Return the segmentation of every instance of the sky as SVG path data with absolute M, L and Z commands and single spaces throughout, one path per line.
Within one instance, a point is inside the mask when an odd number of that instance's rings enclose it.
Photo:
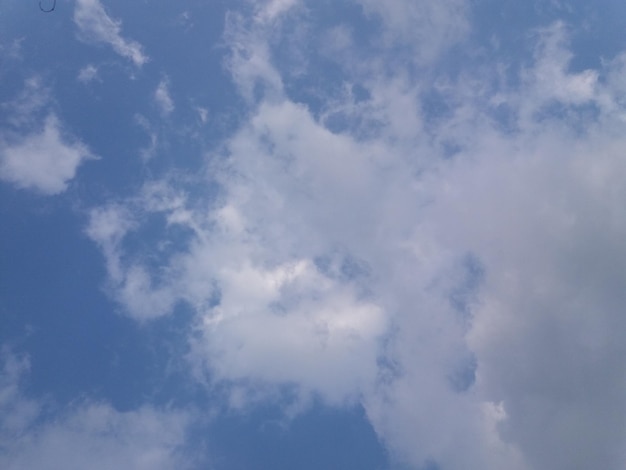
M 626 470 L 626 3 L 616 0 L 437 0 L 40 0 L 0 0 L 0 467 L 4 469 L 421 470 Z

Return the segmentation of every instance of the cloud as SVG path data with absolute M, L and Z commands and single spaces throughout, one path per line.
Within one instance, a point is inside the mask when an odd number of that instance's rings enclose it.
M 159 143 L 159 136 L 158 132 L 154 129 L 150 121 L 144 116 L 140 114 L 136 114 L 134 118 L 134 122 L 141 128 L 145 131 L 149 139 L 149 143 L 140 150 L 140 154 L 143 160 L 147 161 L 154 157 L 156 153 Z
M 427 63 L 432 61 L 448 48 L 461 40 L 469 31 L 469 24 L 467 16 L 468 6 L 466 0 L 446 0 L 438 2 L 431 2 L 427 0 L 393 0 L 382 3 L 375 0 L 353 0 L 363 8 L 366 14 L 380 18 L 383 24 L 382 30 L 383 38 L 389 45 L 397 45 L 408 46 L 417 54 L 414 58 L 421 62 Z
M 77 0 L 74 15 L 74 21 L 78 28 L 80 38 L 87 42 L 109 44 L 117 54 L 130 60 L 139 68 L 149 60 L 142 47 L 138 42 L 126 39 L 121 36 L 121 22 L 113 19 L 108 15 L 99 0 Z
M 42 130 L 21 137 L 16 141 L 5 141 L 0 144 L 0 179 L 13 184 L 19 188 L 33 190 L 48 196 L 58 194 L 66 190 L 69 182 L 75 177 L 78 168 L 85 159 L 93 158 L 87 147 L 77 141 L 69 143 L 62 137 L 59 121 L 55 115 L 51 114 L 46 119 Z
M 9 125 L 14 128 L 21 129 L 32 128 L 38 119 L 42 119 L 49 113 L 48 109 L 52 100 L 50 90 L 43 85 L 40 77 L 34 76 L 25 80 L 23 89 L 14 99 L 4 103 L 1 105 Z M 5 132 L 9 129 L 4 129 Z
M 623 367 L 615 364 L 623 353 L 622 320 L 618 311 L 623 295 L 617 285 L 623 277 L 623 254 L 616 241 L 626 228 L 615 214 L 617 200 L 625 189 L 622 180 L 626 163 L 620 154 L 625 141 L 602 128 L 606 122 L 588 123 L 590 136 L 576 135 L 570 130 L 551 128 L 544 133 L 527 135 L 501 149 L 507 159 L 484 156 L 472 169 L 466 168 L 449 181 L 453 200 L 441 208 L 453 210 L 458 217 L 468 210 L 483 224 L 454 221 L 456 226 L 471 227 L 464 232 L 475 251 L 480 253 L 489 280 L 482 289 L 480 306 L 475 309 L 473 327 L 468 335 L 469 346 L 478 357 L 477 389 L 493 402 L 502 404 L 507 417 L 499 426 L 502 436 L 517 444 L 533 469 L 564 468 L 583 468 L 600 463 L 606 467 L 621 468 L 625 435 L 619 420 L 612 417 L 613 410 L 622 408 L 626 403 L 615 391 L 622 388 Z M 495 233 L 493 226 L 495 220 L 501 221 Z
M 158 85 L 154 95 L 155 100 L 160 110 L 162 115 L 167 115 L 172 113 L 175 107 L 169 91 L 169 84 L 167 80 L 163 79 Z
M 199 107 L 195 107 L 195 109 L 198 114 L 199 119 L 202 124 L 206 124 L 208 119 L 209 113 L 208 109 L 201 107 L 197 106 Z
M 168 410 L 162 411 L 146 406 L 134 411 L 120 412 L 105 403 L 84 403 L 73 405 L 67 409 L 51 413 L 35 400 L 24 397 L 19 383 L 28 371 L 28 359 L 13 354 L 5 348 L 2 353 L 2 372 L 0 386 L 0 464 L 3 468 L 13 470 L 32 468 L 67 469 L 109 469 L 113 468 L 150 469 L 191 468 L 192 460 L 183 450 L 189 417 L 182 413 Z
M 36 402 L 29 400 L 20 398 L 20 382 L 24 374 L 28 372 L 30 366 L 27 358 L 14 355 L 8 348 L 3 347 L 1 351 L 2 369 L 2 375 L 0 375 L 0 410 L 2 410 L 2 419 L 0 422 L 0 434 L 3 438 L 3 444 L 0 444 L 0 453 L 4 452 L 8 436 L 19 434 L 33 421 L 40 411 L 40 407 Z
M 562 28 L 556 24 L 538 45 L 535 67 L 529 69 L 530 81 L 519 91 L 520 109 L 517 132 L 494 132 L 494 125 L 478 116 L 455 126 L 454 134 L 465 144 L 459 156 L 442 166 L 428 189 L 433 201 L 421 218 L 427 230 L 414 243 L 424 245 L 424 234 L 435 252 L 453 251 L 474 253 L 486 274 L 472 309 L 471 326 L 464 335 L 476 361 L 476 381 L 470 390 L 468 408 L 456 409 L 465 400 L 430 388 L 437 380 L 423 378 L 429 366 L 418 366 L 421 355 L 433 362 L 438 345 L 428 345 L 428 340 L 412 341 L 413 332 L 425 329 L 417 318 L 405 317 L 399 323 L 400 335 L 408 338 L 397 343 L 397 359 L 402 364 L 413 364 L 388 392 L 393 394 L 386 407 L 370 407 L 375 427 L 394 444 L 408 452 L 412 461 L 424 460 L 430 456 L 414 445 L 415 439 L 442 453 L 435 459 L 450 468 L 509 468 L 515 454 L 528 469 L 583 468 L 596 465 L 621 469 L 625 434 L 610 410 L 621 409 L 626 403 L 616 390 L 622 390 L 624 367 L 615 365 L 623 353 L 622 316 L 618 313 L 623 295 L 616 283 L 623 279 L 623 253 L 616 242 L 626 229 L 621 216 L 614 217 L 624 190 L 625 160 L 620 156 L 625 142 L 616 130 L 624 125 L 619 113 L 602 112 L 607 95 L 617 97 L 616 90 L 604 88 L 590 77 L 614 74 L 613 70 L 569 72 L 564 44 L 554 49 L 545 46 L 562 40 Z M 470 439 L 482 434 L 462 427 L 484 420 L 476 406 L 480 402 L 501 413 L 492 432 L 501 442 L 498 453 L 510 446 L 516 451 L 498 464 L 490 447 Z M 579 93 L 562 94 L 562 87 L 572 84 Z M 441 326 L 447 338 L 455 329 Z M 581 103 L 595 110 L 581 112 Z M 472 448 L 464 450 L 459 443 L 470 443 Z M 546 69 L 554 74 L 546 81 Z M 443 314 L 443 305 L 433 309 Z M 482 448 L 485 456 L 475 455 Z
M 24 37 L 14 39 L 8 44 L 0 44 L 0 52 L 6 59 L 19 60 L 23 59 L 22 47 L 24 39 Z
M 320 392 L 329 403 L 340 403 L 358 398 L 363 385 L 376 376 L 376 342 L 385 330 L 385 320 L 378 306 L 358 298 L 350 287 L 339 285 L 326 277 L 307 259 L 276 267 L 268 272 L 252 266 L 234 266 L 215 278 L 220 285 L 220 304 L 202 319 L 203 340 L 196 349 L 217 379 L 235 382 L 242 380 L 266 384 L 296 384 L 304 392 Z M 259 335 L 259 330 L 265 330 L 266 334 Z
M 27 434 L 21 436 L 18 442 L 8 442 L 9 449 L 4 455 L 0 454 L 0 461 L 5 469 L 45 468 L 56 469 L 80 469 L 88 467 L 95 469 L 125 468 L 132 469 L 155 469 L 190 468 L 189 462 L 178 454 L 178 449 L 183 442 L 185 418 L 172 413 L 163 413 L 147 408 L 132 412 L 119 413 L 107 405 L 92 404 L 79 407 L 54 423 L 45 424 L 38 426 Z
M 126 261 L 122 247 L 123 238 L 135 229 L 137 224 L 129 210 L 121 206 L 112 205 L 108 207 L 93 210 L 90 215 L 90 221 L 86 231 L 87 235 L 101 247 L 106 260 L 108 274 L 110 279 L 109 288 L 113 294 L 135 318 L 144 320 L 161 316 L 170 311 L 177 301 L 176 297 L 172 294 L 170 286 L 165 286 L 161 289 L 155 286 L 146 268 L 139 264 Z
M 24 89 L 17 98 L 10 102 L 4 103 L 2 107 L 6 110 L 7 125 L 0 134 L 0 179 L 22 189 L 32 190 L 45 195 L 54 195 L 65 191 L 69 183 L 75 176 L 80 165 L 86 160 L 95 158 L 86 146 L 81 142 L 68 136 L 54 111 L 50 110 L 51 96 L 36 77 L 26 80 Z
M 256 14 L 256 20 L 263 23 L 272 21 L 289 10 L 293 8 L 300 3 L 298 0 L 268 0 L 270 1 L 259 2 L 261 3 Z
M 249 107 L 241 126 L 208 157 L 205 175 L 148 182 L 136 197 L 93 210 L 87 234 L 102 247 L 114 295 L 128 314 L 140 320 L 169 314 L 180 301 L 192 308 L 196 316 L 191 357 L 212 383 L 231 386 L 231 402 L 240 406 L 265 387 L 291 387 L 303 395 L 314 394 L 334 405 L 359 399 L 380 438 L 396 456 L 417 467 L 433 461 L 441 468 L 540 470 L 623 466 L 626 435 L 623 425 L 624 349 L 623 290 L 626 180 L 622 56 L 595 70 L 571 71 L 566 29 L 560 22 L 536 32 L 531 59 L 511 82 L 493 83 L 502 63 L 432 78 L 410 73 L 412 64 L 392 75 L 376 66 L 379 56 L 368 57 L 358 100 L 351 83 L 331 98 L 321 89 L 322 111 L 308 107 L 289 95 L 291 76 L 274 61 L 275 31 L 259 20 L 230 16 L 225 39 L 231 46 L 229 69 Z M 459 2 L 416 10 L 407 2 L 391 2 L 387 12 L 369 2 L 366 7 L 384 18 L 385 35 L 411 34 L 409 18 L 442 26 L 449 8 L 460 25 L 468 21 Z M 146 219 L 159 220 L 158 268 L 129 248 Z M 436 46 L 443 47 L 458 37 L 450 31 Z M 275 27 L 281 16 L 267 16 Z
M 271 23 L 261 22 L 257 23 L 236 13 L 229 13 L 226 18 L 225 35 L 230 51 L 230 55 L 226 63 L 234 81 L 238 86 L 243 97 L 251 102 L 255 97 L 255 89 L 258 85 L 268 91 L 275 90 L 279 94 L 282 90 L 282 79 L 270 63 L 270 52 L 266 43 L 262 38 L 254 39 L 257 35 L 262 34 L 267 28 L 271 28 Z
M 77 77 L 78 81 L 84 83 L 88 83 L 98 78 L 98 68 L 91 64 L 81 68 Z

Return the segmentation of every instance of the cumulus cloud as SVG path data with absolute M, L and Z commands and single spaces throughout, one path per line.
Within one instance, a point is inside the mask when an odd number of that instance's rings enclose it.
M 53 414 L 35 400 L 24 397 L 19 383 L 28 371 L 28 360 L 3 349 L 2 354 L 2 372 L 0 384 L 0 464 L 4 469 L 17 470 L 33 468 L 70 469 L 92 468 L 97 469 L 125 468 L 130 469 L 156 469 L 191 468 L 192 460 L 182 452 L 189 417 L 182 413 L 145 407 L 135 411 L 119 412 L 106 403 L 82 403 Z
M 202 329 L 204 336 L 196 350 L 218 378 L 235 382 L 243 380 L 265 384 L 296 384 L 304 390 L 322 393 L 325 399 L 331 403 L 339 403 L 358 397 L 364 384 L 376 376 L 376 341 L 385 330 L 385 321 L 382 312 L 377 305 L 358 298 L 350 288 L 334 282 L 321 274 L 309 260 L 302 260 L 279 266 L 267 271 L 251 266 L 236 266 L 229 268 L 218 278 L 221 291 L 221 300 L 211 313 L 203 318 Z M 258 334 L 262 329 L 266 334 Z
M 124 38 L 121 34 L 121 22 L 110 17 L 99 0 L 77 0 L 74 15 L 74 21 L 79 30 L 79 37 L 87 42 L 108 44 L 117 53 L 121 56 L 130 60 L 139 68 L 148 61 L 148 56 L 143 52 L 143 48 L 138 42 Z
M 620 409 L 626 404 L 620 396 L 625 370 L 615 363 L 623 353 L 623 320 L 618 308 L 624 297 L 617 285 L 623 278 L 623 254 L 616 241 L 625 228 L 621 216 L 616 216 L 616 202 L 625 189 L 623 183 L 626 162 L 621 155 L 624 140 L 605 131 L 602 123 L 590 124 L 591 135 L 582 137 L 569 131 L 551 129 L 535 142 L 529 135 L 501 149 L 509 158 L 501 160 L 483 151 L 481 161 L 451 178 L 449 193 L 452 199 L 442 207 L 460 216 L 469 209 L 483 224 L 462 224 L 473 229 L 465 231 L 472 248 L 481 255 L 489 280 L 482 289 L 480 306 L 475 309 L 473 326 L 468 335 L 469 346 L 477 356 L 478 367 L 476 388 L 494 403 L 501 403 L 507 417 L 500 425 L 502 436 L 518 444 L 532 469 L 565 468 L 583 468 L 600 463 L 606 467 L 619 468 L 624 460 L 622 420 L 611 416 L 614 409 Z M 487 224 L 500 219 L 496 234 Z
M 7 112 L 8 125 L 0 133 L 0 179 L 21 188 L 35 191 L 45 195 L 54 195 L 65 191 L 69 183 L 75 176 L 80 165 L 85 161 L 94 157 L 87 147 L 81 142 L 68 136 L 55 113 L 49 109 L 50 98 L 46 89 L 42 87 L 38 79 L 34 78 L 26 81 L 25 89 L 14 101 L 6 103 L 2 106 Z
M 273 2 L 266 20 L 231 16 L 226 38 L 233 48 L 229 68 L 250 106 L 248 117 L 209 159 L 203 179 L 151 181 L 136 198 L 93 210 L 88 233 L 102 248 L 115 295 L 129 314 L 139 319 L 168 314 L 179 301 L 193 307 L 197 320 L 191 355 L 212 380 L 233 385 L 233 403 L 262 386 L 291 386 L 305 393 L 315 393 L 331 404 L 360 399 L 378 435 L 394 453 L 416 467 L 432 462 L 445 469 L 520 469 L 623 468 L 626 434 L 622 411 L 626 406 L 624 352 L 623 288 L 626 260 L 621 246 L 626 230 L 622 207 L 626 192 L 622 57 L 596 70 L 571 71 L 566 29 L 560 22 L 536 32 L 531 63 L 522 68 L 514 83 L 484 86 L 485 73 L 497 75 L 499 65 L 440 78 L 435 85 L 406 71 L 391 75 L 372 66 L 361 84 L 366 90 L 358 101 L 352 92 L 336 97 L 319 113 L 289 97 L 288 75 L 274 63 L 268 25 L 280 23 L 283 2 Z M 410 34 L 409 17 L 435 25 L 445 21 L 446 7 L 464 24 L 463 5 L 453 1 L 420 10 L 401 0 L 384 8 L 362 1 L 367 10 L 383 16 L 388 34 Z M 147 217 L 161 220 L 162 238 L 159 269 L 126 248 Z M 436 94 L 444 110 L 435 116 L 425 104 Z M 204 197 L 208 182 L 220 189 Z M 339 124 L 331 130 L 332 115 Z
M 20 188 L 34 190 L 46 195 L 58 194 L 66 190 L 69 182 L 75 177 L 79 165 L 85 160 L 92 157 L 86 146 L 78 142 L 68 143 L 62 136 L 59 122 L 55 115 L 50 115 L 45 121 L 42 131 L 23 136 L 16 141 L 4 142 L 0 143 L 0 178 Z

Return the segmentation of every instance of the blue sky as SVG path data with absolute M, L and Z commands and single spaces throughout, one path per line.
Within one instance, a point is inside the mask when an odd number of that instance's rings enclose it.
M 54 11 L 44 14 L 35 0 L 0 0 L 0 467 L 8 469 L 208 469 L 519 470 L 626 469 L 626 318 L 622 310 L 626 300 L 626 151 L 626 7 L 623 2 L 452 0 L 180 0 L 176 1 L 58 0 Z

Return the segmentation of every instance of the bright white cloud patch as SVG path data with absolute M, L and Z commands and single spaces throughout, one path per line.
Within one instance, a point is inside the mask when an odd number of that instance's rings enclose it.
M 77 0 L 74 15 L 74 20 L 79 30 L 79 34 L 82 39 L 89 42 L 108 44 L 117 54 L 130 60 L 139 67 L 148 62 L 148 58 L 143 51 L 142 47 L 138 42 L 124 38 L 121 34 L 121 22 L 110 17 L 99 0 Z
M 0 144 L 0 179 L 13 184 L 20 188 L 34 190 L 43 194 L 52 195 L 65 191 L 70 180 L 74 178 L 78 168 L 83 161 L 92 157 L 88 149 L 79 142 L 69 142 L 62 135 L 59 122 L 55 115 L 51 114 L 46 118 L 42 130 L 10 139 L 6 137 Z
M 377 305 L 358 299 L 349 287 L 341 286 L 321 274 L 309 261 L 299 261 L 265 271 L 248 266 L 235 266 L 218 277 L 221 293 L 220 305 L 203 318 L 204 340 L 196 352 L 206 356 L 205 360 L 220 379 L 257 381 L 261 384 L 299 384 L 305 391 L 320 391 L 329 402 L 338 403 L 359 396 L 362 386 L 375 378 L 377 341 L 385 330 L 385 318 Z
M 96 158 L 83 143 L 66 132 L 56 113 L 51 109 L 53 100 L 49 89 L 45 87 L 39 77 L 31 77 L 25 81 L 23 89 L 14 99 L 1 105 L 6 114 L 8 125 L 4 126 L 0 133 L 0 180 L 10 183 L 19 188 L 31 190 L 46 195 L 58 194 L 66 190 L 69 183 L 75 176 L 80 165 L 86 160 Z

